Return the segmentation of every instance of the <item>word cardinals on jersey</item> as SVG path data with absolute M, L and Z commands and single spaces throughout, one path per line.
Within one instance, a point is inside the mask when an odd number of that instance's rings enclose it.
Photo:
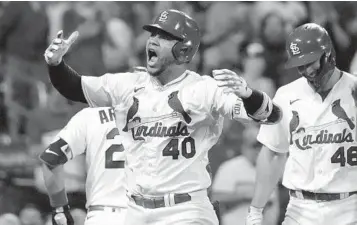
M 272 150 L 279 152 L 290 152 L 286 165 L 282 183 L 288 188 L 294 190 L 302 190 L 314 192 L 329 193 L 337 193 L 352 192 L 357 190 L 354 184 L 354 177 L 357 176 L 357 139 L 356 119 L 357 115 L 356 96 L 357 78 L 345 72 L 326 98 L 322 101 L 318 95 L 308 84 L 303 77 L 279 89 L 274 99 L 277 103 L 281 105 L 283 110 L 283 118 L 277 125 L 269 126 L 262 126 L 257 138 L 261 142 Z M 315 169 L 310 169 L 313 164 Z M 289 90 L 295 90 L 293 93 Z
M 164 86 L 159 83 L 145 71 L 137 71 L 133 73 L 111 74 L 102 75 L 101 79 L 84 76 L 82 78 L 82 84 L 86 99 L 91 106 L 114 105 L 116 112 L 117 124 L 122 124 L 121 115 L 115 106 L 119 105 L 127 110 L 123 119 L 125 125 L 122 131 L 123 143 L 126 149 L 129 169 L 134 173 L 135 181 L 129 188 L 129 192 L 147 195 L 162 195 L 168 193 L 189 193 L 193 191 L 207 189 L 211 184 L 211 179 L 206 167 L 208 163 L 207 152 L 217 141 L 221 133 L 223 125 L 223 117 L 234 118 L 240 118 L 244 120 L 250 120 L 240 99 L 235 94 L 225 94 L 222 89 L 218 88 L 216 81 L 208 76 L 201 76 L 194 72 L 186 70 L 179 78 Z

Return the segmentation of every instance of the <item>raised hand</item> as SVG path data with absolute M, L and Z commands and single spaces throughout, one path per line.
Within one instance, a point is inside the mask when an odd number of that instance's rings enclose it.
M 62 30 L 57 33 L 57 36 L 52 42 L 46 50 L 44 55 L 46 63 L 49 65 L 55 66 L 61 63 L 63 57 L 67 52 L 70 47 L 77 39 L 79 35 L 78 31 L 73 32 L 68 39 L 64 39 L 63 36 L 63 32 Z
M 220 70 L 213 70 L 212 74 L 214 78 L 217 82 L 218 86 L 224 88 L 224 92 L 227 93 L 233 93 L 237 95 L 237 96 L 241 98 L 245 98 L 250 97 L 251 93 L 252 95 L 252 90 L 248 87 L 247 83 L 243 78 L 232 71 L 227 69 L 222 69 Z

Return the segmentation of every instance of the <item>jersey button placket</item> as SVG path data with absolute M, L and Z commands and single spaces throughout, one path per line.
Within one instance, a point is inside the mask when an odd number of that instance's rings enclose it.
M 147 163 L 148 167 L 147 165 L 147 175 L 150 176 L 151 176 L 154 170 L 153 165 L 153 163 L 156 157 L 155 156 L 152 152 L 153 152 L 151 148 L 149 148 L 147 152 L 148 156 Z
M 145 151 L 143 159 L 143 164 L 144 164 L 142 168 L 146 168 L 144 169 L 143 173 L 145 176 L 145 177 L 149 176 L 150 172 L 150 171 L 147 170 L 149 169 L 145 169 L 149 167 L 148 166 L 150 159 L 150 155 L 148 154 L 148 150 L 150 149 L 145 149 Z

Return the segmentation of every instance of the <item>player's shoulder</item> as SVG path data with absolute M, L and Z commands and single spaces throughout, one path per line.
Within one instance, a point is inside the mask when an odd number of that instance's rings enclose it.
M 99 112 L 100 111 L 104 110 L 108 110 L 112 108 L 113 107 L 88 107 L 84 108 L 77 113 L 79 113 L 83 116 L 90 116 Z
M 207 98 L 209 98 L 213 92 L 214 93 L 218 86 L 217 87 L 216 81 L 212 78 L 208 76 L 199 74 L 191 71 L 190 70 L 188 75 L 185 79 L 185 84 L 182 88 L 182 95 L 186 97 L 188 101 L 193 103 L 194 104 L 203 104 Z
M 216 82 L 211 76 L 207 75 L 201 75 L 193 71 L 187 71 L 189 74 L 188 78 L 190 81 L 191 86 L 200 86 L 202 90 L 203 85 L 207 87 L 217 86 L 217 84 Z
M 105 133 L 109 129 L 115 128 L 115 111 L 113 107 L 98 107 L 92 108 L 88 107 L 83 109 L 75 114 L 71 119 L 71 121 L 65 126 L 66 130 L 74 130 L 83 132 L 87 135 L 94 136 L 99 136 Z
M 357 82 L 357 75 L 352 74 L 347 72 L 343 72 L 342 80 L 343 79 L 347 81 L 347 83 L 351 83 L 356 84 Z
M 99 115 L 101 111 L 102 112 L 112 111 L 114 109 L 111 107 L 86 107 L 76 113 L 72 118 L 72 119 L 79 120 L 89 121 L 93 122 L 95 121 L 94 119 L 98 117 L 98 113 Z
M 343 72 L 343 74 L 341 78 L 340 79 L 340 84 L 338 87 L 340 88 L 338 88 L 340 92 L 346 92 L 346 88 L 350 88 L 349 89 L 354 97 L 355 96 L 357 91 L 357 75 L 352 74 L 347 72 Z
M 147 71 L 145 67 L 135 67 L 130 71 L 126 72 L 114 73 L 107 73 L 103 75 L 105 76 L 112 81 L 115 80 L 121 82 L 122 82 L 124 78 L 125 82 L 133 83 L 137 84 L 143 82 L 149 78 L 150 76 Z
M 288 93 L 292 91 L 297 91 L 294 89 L 299 88 L 301 88 L 306 86 L 307 84 L 306 80 L 304 79 L 306 78 L 301 77 L 287 84 L 283 85 L 277 89 L 279 90 L 279 91 L 283 93 Z
M 308 85 L 305 78 L 301 77 L 293 81 L 278 88 L 276 92 L 275 96 L 284 96 L 288 98 L 291 95 L 295 95 L 296 93 L 301 91 L 304 92 L 304 90 L 307 86 Z

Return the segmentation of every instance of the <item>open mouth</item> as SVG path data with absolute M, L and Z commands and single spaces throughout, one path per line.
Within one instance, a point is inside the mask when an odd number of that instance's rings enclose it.
M 147 55 L 148 57 L 148 65 L 150 66 L 154 66 L 156 63 L 158 59 L 158 56 L 155 50 L 153 49 L 148 49 Z
M 155 50 L 151 49 L 148 49 L 148 56 L 149 60 L 150 60 L 155 57 L 157 57 L 157 52 L 156 54 Z

